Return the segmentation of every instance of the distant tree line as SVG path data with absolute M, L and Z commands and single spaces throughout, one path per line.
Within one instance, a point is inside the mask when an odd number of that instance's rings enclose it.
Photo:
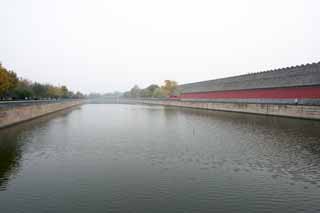
M 172 80 L 165 80 L 163 85 L 161 86 L 160 86 L 156 84 L 152 84 L 149 86 L 143 89 L 139 88 L 139 86 L 135 85 L 131 90 L 124 93 L 122 97 L 131 98 L 161 98 L 177 96 L 179 94 L 177 82 Z
M 101 98 L 114 98 L 121 97 L 123 93 L 122 93 L 118 91 L 114 91 L 116 92 L 102 93 L 104 94 L 98 93 L 91 93 L 86 96 L 86 97 L 90 99 Z
M 22 100 L 41 99 L 51 99 L 74 98 L 84 98 L 85 96 L 80 92 L 75 92 L 71 91 L 65 86 L 56 86 L 49 84 L 44 84 L 36 82 L 32 82 L 26 79 L 19 78 L 15 72 L 8 70 L 0 64 L 0 100 L 19 100 L 24 99 Z

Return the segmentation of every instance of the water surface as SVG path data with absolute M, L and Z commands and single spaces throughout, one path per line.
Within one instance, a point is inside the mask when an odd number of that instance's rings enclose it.
M 153 212 L 313 212 L 320 211 L 320 122 L 304 120 L 201 110 L 187 109 L 171 107 L 131 105 L 102 105 L 86 105 L 74 110 L 62 112 L 11 127 L 0 131 L 0 212 Z

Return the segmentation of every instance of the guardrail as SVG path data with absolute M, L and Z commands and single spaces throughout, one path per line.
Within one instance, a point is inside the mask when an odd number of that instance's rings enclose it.
M 60 103 L 69 101 L 82 100 L 84 99 L 59 99 L 57 100 L 27 100 L 9 101 L 0 101 L 0 110 L 5 109 L 16 107 L 26 106 L 35 105 L 47 104 L 54 103 Z

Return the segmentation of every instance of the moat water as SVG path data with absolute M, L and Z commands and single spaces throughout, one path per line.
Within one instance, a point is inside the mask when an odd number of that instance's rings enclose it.
M 0 213 L 19 212 L 78 212 L 145 212 L 149 213 L 164 212 L 314 212 L 320 211 L 320 122 L 304 120 L 233 113 L 157 106 L 129 105 L 85 105 L 79 108 L 54 114 L 8 128 L 0 130 Z

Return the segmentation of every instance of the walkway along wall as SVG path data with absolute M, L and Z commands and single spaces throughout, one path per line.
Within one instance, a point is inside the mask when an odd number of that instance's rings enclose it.
M 76 106 L 82 105 L 83 101 L 81 100 L 67 100 L 63 101 L 28 101 L 6 102 L 0 102 L 0 128 L 6 127 L 15 124 L 36 118 L 44 115 L 62 110 Z
M 133 99 L 129 100 L 123 100 L 120 102 L 124 103 L 147 104 L 151 104 L 169 106 L 173 106 L 193 108 L 214 110 L 227 111 L 238 112 L 259 114 L 268 115 L 281 116 L 298 118 L 311 119 L 315 119 L 320 120 L 320 106 L 295 105 L 283 104 L 259 104 L 253 103 L 255 104 L 249 103 L 223 103 L 207 102 L 191 101 L 169 100 L 162 100 L 140 99 Z

